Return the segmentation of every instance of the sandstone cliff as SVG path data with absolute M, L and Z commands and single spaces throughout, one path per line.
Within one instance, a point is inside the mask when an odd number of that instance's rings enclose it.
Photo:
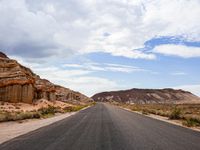
M 34 81 L 35 83 L 34 77 L 34 73 L 29 69 L 21 65 L 16 61 L 8 58 L 5 54 L 1 53 L 0 58 L 0 101 L 15 102 L 22 102 L 31 103 L 34 97 Z
M 124 103 L 134 103 L 139 104 L 158 103 L 187 103 L 200 102 L 200 98 L 196 96 L 189 92 L 181 90 L 167 89 L 132 89 L 130 90 L 118 91 L 104 92 L 96 94 L 93 96 L 92 97 L 95 101 L 108 102 L 114 101 Z
M 56 85 L 45 79 L 41 79 L 38 75 L 34 74 L 30 69 L 25 67 L 20 64 L 15 60 L 9 59 L 4 53 L 0 52 L 0 101 L 13 102 L 18 102 L 31 103 L 35 100 L 41 99 L 52 100 L 59 100 L 71 102 L 75 103 L 84 103 L 91 102 L 92 100 L 84 95 L 66 88 Z

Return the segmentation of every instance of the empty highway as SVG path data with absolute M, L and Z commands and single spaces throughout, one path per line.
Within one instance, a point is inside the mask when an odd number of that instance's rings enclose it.
M 80 112 L 74 115 L 50 125 L 21 136 L 0 145 L 0 150 L 200 150 L 200 132 L 195 131 L 177 126 L 164 122 L 157 120 L 131 112 L 122 109 L 108 104 L 99 103 L 94 106 Z

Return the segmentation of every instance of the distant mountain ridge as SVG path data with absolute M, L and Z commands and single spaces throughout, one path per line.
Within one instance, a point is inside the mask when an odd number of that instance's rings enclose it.
M 91 97 L 93 99 L 98 102 L 111 102 L 116 101 L 114 102 L 129 103 L 141 104 L 156 103 L 191 103 L 200 102 L 200 98 L 197 96 L 187 91 L 181 90 L 169 89 L 171 88 L 163 89 L 137 89 L 135 88 L 128 90 L 114 91 L 98 93 Z

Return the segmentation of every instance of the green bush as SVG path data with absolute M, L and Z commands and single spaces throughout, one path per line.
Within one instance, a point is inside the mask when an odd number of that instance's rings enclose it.
M 180 109 L 176 107 L 174 109 L 169 116 L 169 119 L 181 119 L 181 109 Z

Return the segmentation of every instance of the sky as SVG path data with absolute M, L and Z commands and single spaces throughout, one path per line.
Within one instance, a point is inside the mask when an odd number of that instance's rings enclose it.
M 200 96 L 200 10 L 200 0 L 96 0 L 12 0 L 0 0 L 0 50 L 5 53 L 11 58 L 16 59 L 25 66 L 29 67 L 41 77 L 49 80 L 54 83 L 62 85 L 90 96 L 98 92 L 136 88 L 171 88 L 188 90 Z

